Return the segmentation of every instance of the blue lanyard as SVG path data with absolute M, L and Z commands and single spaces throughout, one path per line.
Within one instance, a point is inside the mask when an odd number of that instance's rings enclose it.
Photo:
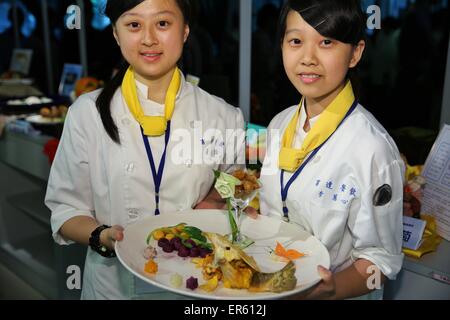
M 289 190 L 292 184 L 298 177 L 306 166 L 311 160 L 319 151 L 326 143 L 331 137 L 335 132 L 326 139 L 322 144 L 312 151 L 310 155 L 301 165 L 289 180 L 285 187 L 284 184 L 284 176 L 285 170 L 281 170 L 280 177 L 281 196 L 283 208 L 283 219 L 288 222 L 289 220 L 289 210 L 287 206 L 286 202 L 288 195 Z M 357 99 L 355 101 L 345 116 L 342 120 L 337 127 L 335 133 L 347 117 L 354 111 L 358 104 Z
M 160 196 L 159 194 L 165 165 L 166 155 L 167 148 L 169 140 L 171 127 L 171 122 L 170 119 L 167 123 L 167 128 L 165 134 L 165 145 L 164 149 L 159 166 L 158 171 L 156 171 L 156 167 L 148 138 L 144 133 L 141 126 L 141 131 L 144 143 L 149 161 L 153 178 L 155 190 L 155 200 L 156 206 L 155 211 L 155 215 L 160 215 L 159 204 Z

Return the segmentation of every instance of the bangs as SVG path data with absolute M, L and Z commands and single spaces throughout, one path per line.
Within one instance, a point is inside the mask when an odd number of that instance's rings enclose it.
M 111 20 L 114 25 L 121 15 L 126 12 L 137 6 L 146 0 L 108 0 L 105 9 L 105 15 Z M 180 9 L 183 15 L 186 24 L 188 24 L 191 18 L 191 9 L 190 0 L 176 0 L 176 3 Z
M 126 12 L 137 6 L 141 3 L 145 1 L 146 0 L 108 0 L 105 9 L 105 14 L 111 20 L 113 24 L 115 24 L 121 15 Z
M 324 37 L 335 39 L 344 43 L 356 45 L 361 40 L 365 39 L 366 18 L 361 6 L 361 2 L 357 0 L 289 0 L 283 9 L 280 22 L 282 39 L 286 28 L 286 22 L 287 16 L 291 10 L 298 12 L 306 22 Z

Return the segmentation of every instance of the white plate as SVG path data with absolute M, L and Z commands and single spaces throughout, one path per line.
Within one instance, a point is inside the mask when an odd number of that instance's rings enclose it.
M 25 120 L 31 123 L 45 125 L 51 125 L 63 123 L 63 118 L 51 118 L 43 117 L 40 115 L 34 115 L 27 117 Z
M 308 255 L 295 261 L 296 267 L 297 286 L 294 290 L 281 293 L 253 293 L 246 290 L 227 289 L 220 283 L 218 288 L 214 292 L 208 293 L 198 288 L 193 291 L 185 287 L 186 279 L 192 276 L 198 278 L 199 285 L 206 283 L 201 274 L 201 269 L 196 269 L 190 258 L 184 258 L 178 257 L 175 251 L 169 254 L 164 252 L 157 246 L 156 241 L 152 240 L 151 245 L 158 249 L 158 256 L 154 259 L 158 264 L 158 271 L 155 276 L 144 272 L 145 259 L 142 253 L 146 246 L 147 235 L 156 228 L 175 225 L 182 222 L 199 228 L 204 231 L 228 234 L 230 230 L 226 211 L 212 210 L 189 210 L 181 213 L 167 214 L 145 218 L 126 227 L 124 233 L 124 240 L 116 243 L 115 248 L 119 261 L 133 274 L 144 281 L 161 288 L 180 294 L 197 298 L 212 299 L 279 299 L 307 289 L 318 283 L 321 279 L 316 269 L 319 264 L 329 269 L 330 261 L 328 251 L 318 239 L 307 233 L 298 226 L 273 218 L 261 216 L 256 220 L 245 217 L 242 223 L 242 230 L 244 234 L 255 240 L 255 244 L 244 250 L 250 255 L 254 257 L 262 272 L 274 272 L 283 268 L 286 263 L 275 261 L 268 253 L 269 246 L 274 249 L 277 241 L 281 243 L 288 243 L 287 249 L 295 249 Z M 170 286 L 170 278 L 175 272 L 183 276 L 183 286 L 177 289 Z

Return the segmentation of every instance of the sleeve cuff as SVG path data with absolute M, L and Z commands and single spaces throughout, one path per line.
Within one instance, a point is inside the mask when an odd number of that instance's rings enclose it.
M 368 248 L 366 249 L 358 250 L 354 250 L 351 255 L 352 260 L 355 261 L 358 259 L 364 259 L 369 261 L 376 265 L 380 270 L 387 278 L 391 280 L 395 280 L 397 275 L 400 271 L 402 267 L 404 255 L 401 253 L 397 255 L 388 253 L 386 250 L 378 248 Z

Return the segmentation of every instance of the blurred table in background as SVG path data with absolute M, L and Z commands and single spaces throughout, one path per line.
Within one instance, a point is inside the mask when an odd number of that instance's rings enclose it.
M 44 201 L 50 167 L 49 160 L 43 151 L 45 144 L 53 138 L 45 135 L 33 136 L 6 130 L 0 140 L 0 263 L 5 266 L 48 299 L 79 299 L 81 290 L 70 290 L 67 286 L 68 268 L 75 265 L 83 272 L 86 248 L 80 245 L 60 246 L 53 241 L 50 223 L 50 210 L 45 206 Z
M 409 257 L 405 257 L 402 269 L 395 281 L 388 281 L 385 286 L 384 295 L 384 299 L 403 300 L 415 300 L 419 299 L 432 300 L 450 300 L 450 242 L 444 239 L 435 252 L 426 254 L 419 259 Z
M 3 99 L 17 97 L 38 96 L 42 96 L 43 94 L 42 92 L 35 87 L 30 84 L 16 83 L 12 82 L 8 83 L 1 81 L 0 84 L 0 99 Z

